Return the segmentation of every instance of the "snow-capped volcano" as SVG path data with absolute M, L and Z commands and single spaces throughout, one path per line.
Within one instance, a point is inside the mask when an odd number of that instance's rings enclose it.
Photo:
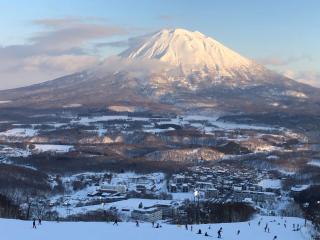
M 118 55 L 107 59 L 94 68 L 40 84 L 18 89 L 0 91 L 0 97 L 1 107 L 16 106 L 37 106 L 41 108 L 79 106 L 83 108 L 117 106 L 130 106 L 153 111 L 188 111 L 195 109 L 214 111 L 250 112 L 289 111 L 310 111 L 318 107 L 319 97 L 319 90 L 295 81 L 273 72 L 249 59 L 244 57 L 215 40 L 201 33 L 180 29 L 164 29 L 153 34 L 131 39 L 129 48 Z
M 156 59 L 169 64 L 173 66 L 178 67 L 185 73 L 190 73 L 196 71 L 211 73 L 214 73 L 218 76 L 225 76 L 229 77 L 243 75 L 247 76 L 261 71 L 262 67 L 225 46 L 219 42 L 197 31 L 193 32 L 183 29 L 164 29 L 151 35 L 149 35 L 135 39 L 134 44 L 127 50 L 120 54 L 120 57 L 132 59 Z

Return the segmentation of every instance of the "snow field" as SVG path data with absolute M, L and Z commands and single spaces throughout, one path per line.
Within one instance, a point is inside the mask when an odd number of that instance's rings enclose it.
M 216 224 L 194 225 L 192 231 L 190 231 L 190 225 L 187 231 L 184 226 L 164 224 L 158 229 L 152 227 L 151 223 L 140 223 L 140 227 L 136 227 L 135 223 L 131 222 L 120 222 L 118 226 L 113 226 L 113 223 L 97 222 L 43 222 L 41 226 L 37 226 L 37 229 L 32 229 L 32 221 L 27 221 L 0 219 L 1 240 L 58 240 L 68 240 L 72 239 L 81 240 L 88 240 L 86 239 L 99 240 L 111 239 L 124 240 L 132 239 L 139 240 L 161 240 L 165 239 L 184 240 L 194 240 L 210 238 L 217 238 L 217 232 L 220 227 L 223 227 L 222 239 L 235 240 L 272 240 L 275 235 L 278 240 L 306 240 L 311 239 L 312 229 L 308 222 L 307 227 L 302 227 L 300 231 L 293 231 L 293 224 L 304 225 L 304 220 L 300 218 L 261 217 L 260 216 L 249 222 Z M 267 222 L 270 229 L 270 233 L 264 232 L 264 227 Z M 196 234 L 199 228 L 202 230 L 202 234 Z M 203 236 L 206 231 L 211 237 Z M 238 230 L 240 230 L 240 234 L 236 235 Z M 262 221 L 259 227 L 258 221 Z M 286 222 L 287 228 L 283 227 Z

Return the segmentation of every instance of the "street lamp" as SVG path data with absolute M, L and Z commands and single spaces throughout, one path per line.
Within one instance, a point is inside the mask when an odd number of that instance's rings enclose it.
M 199 191 L 197 190 L 195 190 L 194 193 L 195 198 L 199 196 Z
M 200 215 L 199 217 L 200 213 L 200 209 L 199 204 L 200 192 L 197 190 L 195 190 L 194 193 L 195 201 L 197 198 L 197 222 L 199 225 L 199 221 Z

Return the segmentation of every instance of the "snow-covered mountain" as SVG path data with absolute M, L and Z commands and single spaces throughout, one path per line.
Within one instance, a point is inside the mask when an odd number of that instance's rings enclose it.
M 189 74 L 196 71 L 200 71 L 206 73 L 213 73 L 219 76 L 233 76 L 242 75 L 247 72 L 253 74 L 261 71 L 261 66 L 233 51 L 212 38 L 206 36 L 199 32 L 193 32 L 182 29 L 164 29 L 154 34 L 149 35 L 136 39 L 131 47 L 119 55 L 122 57 L 132 59 L 156 59 L 169 64 L 173 66 L 178 67 L 185 73 Z
M 160 71 L 155 71 L 149 70 L 154 74 L 149 74 L 147 84 L 153 89 L 161 89 L 155 92 L 156 96 L 169 94 L 173 93 L 167 90 L 179 87 L 185 90 L 197 90 L 219 85 L 231 87 L 243 87 L 263 84 L 261 83 L 271 82 L 280 76 L 253 61 L 244 57 L 215 40 L 199 32 L 193 32 L 183 29 L 164 29 L 153 34 L 136 38 L 131 41 L 131 46 L 126 50 L 118 55 L 120 58 L 125 60 L 129 65 L 135 63 L 144 63 L 152 62 L 149 67 L 159 66 L 163 65 Z
M 313 111 L 319 101 L 319 89 L 300 83 L 271 71 L 249 59 L 244 57 L 215 40 L 200 33 L 181 29 L 164 29 L 153 34 L 131 39 L 129 48 L 117 56 L 110 57 L 94 68 L 40 84 L 22 88 L 4 91 L 0 91 L 0 106 L 27 106 L 44 108 L 51 107 L 106 107 L 114 105 L 121 106 L 132 106 L 143 109 L 165 111 L 169 110 L 180 111 L 195 109 L 204 109 L 212 111 L 254 112 L 258 111 Z

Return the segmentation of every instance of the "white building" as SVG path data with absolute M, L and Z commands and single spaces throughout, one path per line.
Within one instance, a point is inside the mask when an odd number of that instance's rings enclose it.
M 98 191 L 103 192 L 112 192 L 125 193 L 127 191 L 127 187 L 124 185 L 119 184 L 117 185 L 112 185 L 104 184 L 106 185 L 102 185 L 98 190 Z

